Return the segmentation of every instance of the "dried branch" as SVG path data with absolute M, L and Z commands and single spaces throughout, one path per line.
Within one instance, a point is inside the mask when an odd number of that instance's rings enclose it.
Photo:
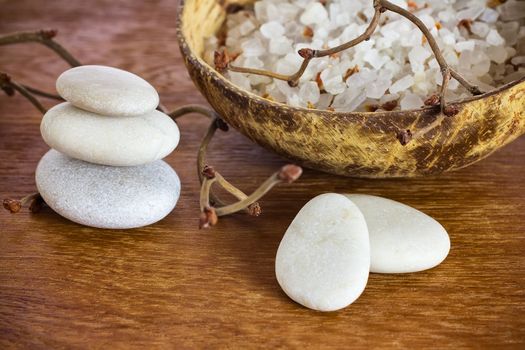
M 21 84 L 27 91 L 34 95 L 40 96 L 46 98 L 55 100 L 60 101 L 64 101 L 64 99 L 60 96 L 56 94 L 51 93 L 40 90 L 24 84 Z
M 38 30 L 40 31 L 22 32 L 14 33 L 0 36 L 0 46 L 5 45 L 33 42 L 39 43 L 44 45 L 52 50 L 63 59 L 72 67 L 76 67 L 81 65 L 81 63 L 61 45 L 53 39 L 57 35 L 57 30 Z
M 255 191 L 251 195 L 247 195 L 228 181 L 218 172 L 212 167 L 206 165 L 206 154 L 210 143 L 217 129 L 228 131 L 228 126 L 215 111 L 199 105 L 187 105 L 179 108 L 168 114 L 175 120 L 186 114 L 193 113 L 203 114 L 212 120 L 204 137 L 199 148 L 197 160 L 197 166 L 199 178 L 201 183 L 200 200 L 200 207 L 201 213 L 199 219 L 199 228 L 207 228 L 216 224 L 219 216 L 229 215 L 243 210 L 253 216 L 257 216 L 261 214 L 261 207 L 257 201 L 274 186 L 279 183 L 284 182 L 290 183 L 294 181 L 301 175 L 302 171 L 300 167 L 293 165 L 287 165 L 273 175 L 268 179 Z M 228 205 L 212 192 L 212 187 L 215 183 L 234 196 L 239 201 Z
M 298 179 L 302 173 L 302 168 L 290 164 L 282 167 L 280 170 L 273 174 L 256 189 L 253 193 L 248 196 L 241 192 L 230 184 L 225 186 L 220 182 L 226 180 L 216 171 L 209 175 L 205 176 L 201 187 L 200 200 L 201 213 L 200 220 L 200 228 L 207 227 L 215 225 L 210 221 L 214 216 L 219 217 L 233 214 L 251 207 L 253 210 L 257 211 L 257 215 L 260 214 L 260 207 L 255 203 L 276 185 L 280 183 L 291 183 Z M 228 190 L 227 186 L 231 186 L 230 193 L 237 194 L 239 201 L 232 204 L 216 208 L 212 207 L 209 201 L 211 188 L 214 183 L 222 184 L 224 188 Z M 208 166 L 204 174 L 207 174 L 210 168 Z
M 15 91 L 18 92 L 28 100 L 43 114 L 47 111 L 39 101 L 22 85 L 12 80 L 10 76 L 5 73 L 0 72 L 0 88 L 9 96 L 14 96 Z

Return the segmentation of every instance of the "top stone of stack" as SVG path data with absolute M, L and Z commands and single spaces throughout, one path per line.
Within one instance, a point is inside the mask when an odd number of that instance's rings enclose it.
M 70 69 L 61 74 L 56 83 L 57 90 L 61 97 L 75 106 L 84 110 L 107 116 L 138 116 L 152 111 L 159 105 L 159 96 L 156 90 L 147 81 L 132 73 L 115 68 L 95 65 L 87 65 Z

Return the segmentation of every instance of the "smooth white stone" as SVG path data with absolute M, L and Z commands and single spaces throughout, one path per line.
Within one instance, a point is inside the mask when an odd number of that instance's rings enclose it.
M 41 133 L 44 140 L 49 146 L 71 157 L 98 164 L 117 166 L 128 166 L 139 165 L 163 158 L 172 152 L 178 144 L 180 135 L 178 127 L 170 117 L 155 110 L 141 116 L 110 118 L 76 108 L 70 102 L 64 102 L 50 109 L 44 116 L 41 123 Z
M 279 246 L 276 257 L 275 269 L 278 282 L 286 294 L 292 299 L 298 303 L 312 309 L 322 311 L 333 311 L 346 307 L 358 298 L 365 288 L 369 276 L 370 254 L 367 226 L 364 217 L 355 204 L 342 195 L 330 193 L 318 196 L 309 201 L 299 212 L 287 230 Z
M 119 69 L 110 67 L 93 65 L 87 65 L 69 69 L 61 74 L 56 82 L 56 88 L 61 97 L 70 102 L 79 108 L 99 114 L 113 116 L 131 116 L 140 115 L 154 110 L 159 105 L 159 96 L 156 90 L 147 81 L 132 73 Z
M 401 203 L 385 198 L 369 195 L 351 194 L 346 196 L 361 210 L 367 223 L 369 233 L 371 258 L 370 271 L 378 273 L 407 273 L 427 270 L 440 264 L 448 255 L 450 248 L 450 239 L 445 229 L 434 219 L 418 210 Z
M 178 200 L 180 192 L 180 181 L 175 171 L 164 161 L 156 161 L 145 165 L 132 167 L 115 167 L 92 164 L 68 157 L 54 150 L 50 150 L 41 159 L 36 170 L 36 184 L 39 192 L 47 204 L 59 214 L 79 224 L 100 228 L 123 229 L 139 227 L 152 224 L 162 219 L 172 211 Z

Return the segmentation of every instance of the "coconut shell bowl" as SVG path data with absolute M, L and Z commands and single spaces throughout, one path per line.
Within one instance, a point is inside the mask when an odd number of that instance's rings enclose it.
M 251 1 L 187 0 L 180 3 L 177 25 L 179 45 L 188 71 L 195 84 L 211 105 L 227 123 L 258 144 L 286 158 L 306 167 L 344 176 L 376 178 L 401 177 L 411 177 L 437 174 L 462 168 L 474 163 L 516 139 L 525 132 L 525 78 L 519 79 L 489 92 L 458 101 L 447 102 L 454 113 L 444 118 L 440 106 L 431 106 L 415 110 L 380 112 L 340 112 L 293 107 L 266 99 L 235 86 L 203 59 L 205 40 L 216 33 L 225 21 L 228 6 L 249 4 Z M 421 135 L 403 141 L 403 133 Z

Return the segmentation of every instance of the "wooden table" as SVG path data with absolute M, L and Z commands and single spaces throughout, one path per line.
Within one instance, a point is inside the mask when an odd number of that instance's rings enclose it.
M 198 231 L 198 185 L 195 169 L 195 153 L 208 122 L 195 115 L 181 119 L 182 142 L 167 160 L 178 172 L 184 185 L 180 201 L 173 213 L 154 226 L 128 231 L 99 230 L 83 227 L 63 219 L 49 209 L 37 214 L 0 212 L 0 348 L 171 348 L 372 347 L 462 347 L 491 348 L 504 345 L 517 348 L 525 344 L 525 138 L 521 138 L 489 158 L 463 170 L 438 177 L 407 180 L 369 180 L 342 178 L 308 170 L 296 184 L 279 186 L 262 201 L 264 213 L 259 219 L 240 215 L 222 219 L 214 229 Z M 279 288 L 274 273 L 274 257 L 281 237 L 300 207 L 315 195 L 331 191 L 368 193 L 388 197 L 412 205 L 439 220 L 451 234 L 452 250 L 444 263 L 431 271 L 402 275 L 371 274 L 366 291 L 352 306 L 335 313 L 317 313 L 293 303 Z M 136 72 L 158 87 L 163 103 L 171 108 L 188 103 L 205 103 L 189 79 L 181 61 L 175 38 L 176 1 L 48 1 L 4 1 L 0 1 L 0 32 L 54 27 L 59 30 L 58 39 L 83 62 L 110 65 Z M 39 136 L 39 113 L 20 96 L 9 98 L 2 95 L 0 99 L 0 198 L 22 196 L 35 190 L 34 169 L 39 159 L 48 149 Z M 249 192 L 285 161 L 257 146 L 233 130 L 216 138 L 210 163 L 241 188 Z M 52 91 L 57 75 L 67 67 L 45 48 L 35 45 L 0 47 L 0 70 L 9 72 L 16 80 Z

